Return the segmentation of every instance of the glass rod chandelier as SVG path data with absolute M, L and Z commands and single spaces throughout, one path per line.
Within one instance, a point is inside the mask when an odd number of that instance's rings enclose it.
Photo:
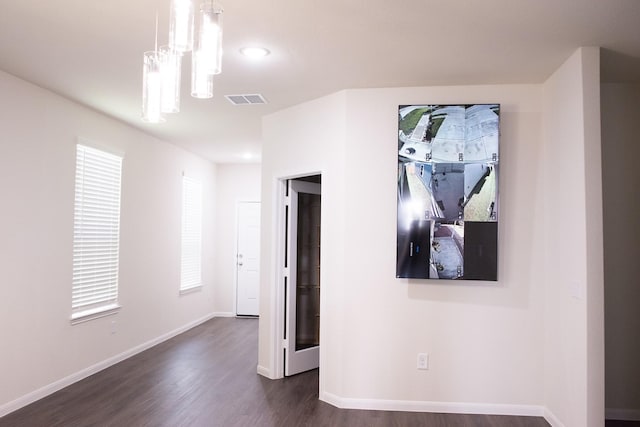
M 211 0 L 201 4 L 196 16 L 193 0 L 171 0 L 168 46 L 157 47 L 157 31 L 158 25 L 156 16 L 156 39 L 154 51 L 144 52 L 143 73 L 142 120 L 151 123 L 160 123 L 165 121 L 164 114 L 176 113 L 180 111 L 180 94 L 182 71 L 182 61 L 185 53 L 191 52 L 191 95 L 196 98 L 211 98 L 213 94 L 213 76 L 221 73 L 222 45 L 222 7 Z

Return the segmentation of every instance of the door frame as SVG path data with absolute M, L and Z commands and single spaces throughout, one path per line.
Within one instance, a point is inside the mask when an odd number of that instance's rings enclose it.
M 273 283 L 271 291 L 270 312 L 270 324 L 272 333 L 269 342 L 272 364 L 269 377 L 273 379 L 284 378 L 284 362 L 285 344 L 284 335 L 286 319 L 285 308 L 285 287 L 284 282 L 287 272 L 285 268 L 286 256 L 286 230 L 287 224 L 285 220 L 286 211 L 285 206 L 288 188 L 287 183 L 290 180 L 317 175 L 324 176 L 323 172 L 319 170 L 276 178 L 274 183 L 273 212 L 275 216 L 273 222 L 274 250 L 270 261 L 273 267 Z M 321 243 L 323 239 L 324 230 L 323 223 L 325 219 L 324 204 L 321 204 Z M 320 306 L 320 318 L 321 340 L 322 342 L 323 304 L 323 296 L 321 291 Z M 323 351 L 321 345 L 319 363 L 322 368 Z M 320 262 L 323 266 L 323 250 L 321 244 Z M 321 269 L 321 282 L 324 274 Z M 319 381 L 322 386 L 322 374 Z
M 293 196 L 301 193 L 316 194 L 321 198 L 321 184 L 296 180 L 289 180 L 289 199 L 288 203 L 289 209 L 294 215 L 290 214 L 288 220 L 288 238 L 287 259 L 290 264 L 286 270 L 288 274 L 285 317 L 287 338 L 285 342 L 285 376 L 292 375 L 314 369 L 319 365 L 319 356 L 320 344 L 299 350 L 296 349 L 297 335 L 297 306 L 298 302 L 296 294 L 301 291 L 298 288 L 298 232 L 300 231 L 298 210 L 299 204 L 299 196 Z M 321 239 L 319 242 L 321 251 Z

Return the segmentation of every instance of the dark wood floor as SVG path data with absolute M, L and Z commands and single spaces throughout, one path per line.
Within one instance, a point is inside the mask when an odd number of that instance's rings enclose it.
M 633 421 L 611 420 L 606 420 L 605 427 L 640 427 L 640 421 Z
M 32 404 L 0 419 L 0 426 L 50 427 L 97 426 L 244 426 L 336 426 L 389 427 L 393 426 L 528 427 L 550 426 L 542 418 L 346 410 L 339 409 L 318 400 L 318 370 L 280 380 L 269 380 L 256 374 L 258 321 L 254 319 L 217 318 Z

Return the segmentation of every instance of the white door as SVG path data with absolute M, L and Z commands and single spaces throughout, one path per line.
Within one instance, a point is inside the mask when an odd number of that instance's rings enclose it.
M 288 270 L 285 293 L 286 303 L 285 376 L 287 376 L 317 368 L 319 364 L 320 252 L 320 219 L 321 189 L 320 184 L 298 181 L 289 181 L 287 263 Z
M 236 303 L 236 315 L 258 316 L 259 312 L 259 274 L 260 252 L 260 202 L 238 202 L 237 236 L 236 273 L 237 282 Z

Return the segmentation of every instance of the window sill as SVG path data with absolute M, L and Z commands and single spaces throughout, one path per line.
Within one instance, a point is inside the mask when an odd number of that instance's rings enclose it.
M 108 316 L 117 314 L 121 308 L 121 306 L 117 304 L 110 304 L 102 307 L 90 309 L 82 311 L 72 314 L 70 322 L 73 325 Z
M 179 295 L 183 295 L 188 294 L 202 290 L 203 286 L 204 285 L 200 284 L 198 285 L 189 287 L 189 288 L 180 289 L 179 291 Z

